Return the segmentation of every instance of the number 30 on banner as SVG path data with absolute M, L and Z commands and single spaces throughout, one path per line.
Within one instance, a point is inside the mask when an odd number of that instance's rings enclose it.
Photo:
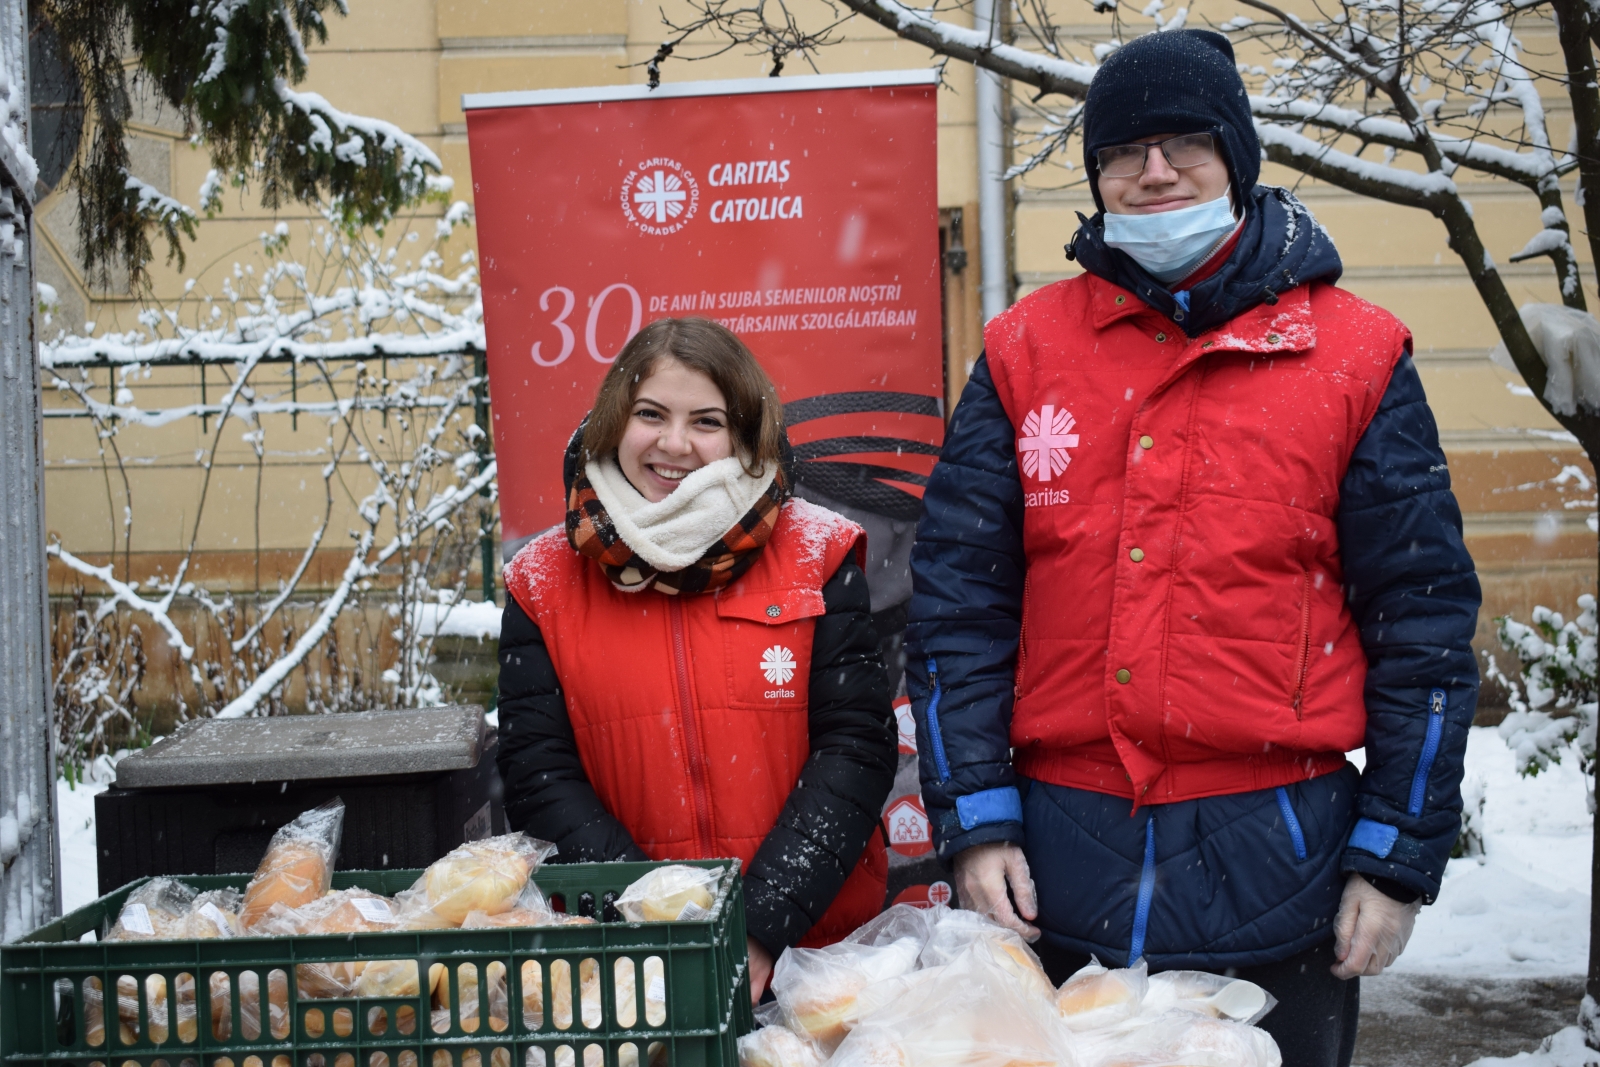
M 596 336 L 600 315 L 608 297 L 616 291 L 625 291 L 631 302 L 630 320 L 624 344 L 641 328 L 643 308 L 641 297 L 637 290 L 627 283 L 614 283 L 604 288 L 592 301 L 588 312 L 584 335 L 587 352 L 597 362 L 607 365 L 615 361 L 617 355 L 605 356 L 599 349 Z M 555 286 L 543 291 L 539 302 L 541 310 L 550 311 L 552 295 L 559 294 L 563 302 L 559 313 L 548 323 L 560 333 L 561 347 L 559 353 L 551 358 L 545 358 L 541 350 L 543 342 L 534 342 L 530 353 L 535 364 L 544 367 L 554 367 L 566 361 L 575 349 L 576 341 L 574 330 L 566 321 L 574 309 L 576 300 L 573 290 L 563 286 Z

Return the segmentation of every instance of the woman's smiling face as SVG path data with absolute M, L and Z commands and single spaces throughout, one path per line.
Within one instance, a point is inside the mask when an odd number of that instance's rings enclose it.
M 618 463 L 626 479 L 650 502 L 660 502 L 677 489 L 683 478 L 696 469 L 733 455 L 733 444 L 724 396 L 710 377 L 669 356 L 661 356 L 638 389 L 618 451 Z

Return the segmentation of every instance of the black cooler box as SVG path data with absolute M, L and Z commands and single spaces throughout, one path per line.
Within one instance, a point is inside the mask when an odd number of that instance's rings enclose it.
M 143 875 L 253 872 L 263 856 L 274 831 L 305 810 L 337 796 L 347 805 L 337 870 L 422 869 L 459 843 L 506 832 L 495 754 L 498 736 L 477 706 L 189 722 L 150 748 L 126 757 L 118 764 L 115 785 L 95 798 L 99 890 L 103 895 Z

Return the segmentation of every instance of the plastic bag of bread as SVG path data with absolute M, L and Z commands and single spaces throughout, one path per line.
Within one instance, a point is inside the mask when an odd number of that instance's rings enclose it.
M 1150 981 L 1145 962 L 1141 959 L 1136 967 L 1125 969 L 1107 969 L 1091 956 L 1091 962 L 1067 979 L 1056 993 L 1054 1005 L 1063 1022 L 1074 1031 L 1087 1031 L 1117 1025 L 1138 1014 Z
M 298 908 L 291 909 L 275 903 L 251 930 L 258 936 L 324 935 L 390 931 L 398 927 L 398 919 L 390 899 L 363 889 L 353 887 L 331 892 Z M 320 961 L 296 965 L 296 984 L 299 1000 L 350 996 L 365 965 L 363 961 Z
M 461 923 L 463 929 L 506 927 L 527 927 L 593 923 L 594 919 L 554 911 L 537 885 L 530 880 L 509 910 L 492 915 L 482 910 L 470 912 Z
M 237 991 L 244 1039 L 255 1040 L 263 1035 L 259 1009 L 261 994 L 259 983 L 247 972 L 240 976 L 240 984 Z M 272 1035 L 287 1033 L 289 1025 L 288 992 L 286 979 L 268 977 L 266 1033 Z M 231 1033 L 231 1012 L 227 998 L 229 987 L 225 975 L 213 973 L 210 981 L 213 1033 L 227 1035 Z M 184 1012 L 183 987 L 180 982 L 178 1010 L 180 1021 Z M 192 1035 L 182 1039 L 191 1043 L 194 1039 Z M 191 1000 L 189 1009 L 192 1016 L 194 1008 Z
M 717 884 L 724 868 L 702 868 L 683 865 L 669 865 L 657 868 L 628 886 L 615 902 L 618 911 L 629 921 L 647 921 L 698 920 L 706 917 L 711 911 Z
M 1082 1067 L 1282 1067 L 1282 1055 L 1270 1035 L 1256 1027 L 1177 1009 L 1152 1018 L 1142 1025 L 1080 1035 L 1076 1048 Z
M 940 966 L 952 962 L 963 952 L 975 946 L 991 954 L 1004 970 L 1017 979 L 1026 995 L 1048 1000 L 1056 993 L 1037 957 L 1024 939 L 1017 933 L 976 912 L 944 908 L 934 919 L 931 933 L 918 961 L 922 967 Z
M 113 941 L 178 939 L 186 937 L 185 921 L 198 895 L 197 890 L 171 878 L 158 877 L 135 889 L 126 900 L 116 922 L 106 934 L 105 940 Z
M 209 939 L 237 937 L 243 935 L 243 928 L 238 915 L 242 902 L 241 894 L 235 889 L 225 888 L 202 892 L 193 900 L 183 920 L 181 936 L 187 939 Z
M 822 1067 L 826 1061 L 820 1049 L 813 1043 L 798 1036 L 783 1025 L 769 1025 L 738 1038 L 737 1048 L 740 1067 Z
M 522 894 L 533 872 L 555 851 L 555 846 L 517 832 L 462 844 L 429 866 L 417 883 L 397 897 L 403 928 L 430 928 L 429 923 L 458 928 L 469 913 L 479 911 L 492 916 L 511 910 Z
M 367 962 L 355 982 L 354 995 L 358 997 L 412 997 L 420 995 L 419 970 L 416 960 L 375 960 Z M 445 966 L 439 962 L 429 965 L 428 982 L 430 995 L 435 994 L 445 976 Z
M 844 938 L 844 943 L 868 945 L 876 947 L 911 938 L 925 945 L 942 918 L 953 910 L 944 905 L 922 907 L 906 904 L 897 904 L 887 909 Z
M 338 855 L 345 807 L 341 799 L 335 799 L 303 813 L 275 833 L 255 874 L 246 888 L 239 918 L 244 929 L 251 930 L 276 903 L 293 910 L 313 901 L 328 892 L 334 865 Z
M 975 943 L 946 965 L 908 976 L 916 995 L 901 996 L 864 1015 L 835 1052 L 829 1067 L 1078 1067 L 1066 1032 L 1045 1001 L 1025 995 L 1012 974 L 981 943 Z
M 818 949 L 789 948 L 779 957 L 770 984 L 788 1026 L 796 1033 L 808 1037 L 830 1053 L 839 1046 L 857 1013 L 856 998 L 866 987 L 893 979 L 912 971 L 923 946 L 915 937 L 905 937 L 885 945 L 869 945 L 844 942 Z
M 1183 1010 L 1254 1025 L 1276 1006 L 1276 1000 L 1260 986 L 1246 980 L 1197 971 L 1169 971 L 1150 976 L 1141 1010 L 1143 1014 L 1157 1015 L 1170 1010 Z

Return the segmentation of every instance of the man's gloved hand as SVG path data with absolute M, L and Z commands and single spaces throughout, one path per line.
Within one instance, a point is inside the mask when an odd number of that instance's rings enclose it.
M 995 842 L 975 846 L 958 853 L 954 861 L 956 887 L 962 907 L 986 916 L 1020 934 L 1030 942 L 1040 938 L 1040 931 L 1026 921 L 1037 919 L 1036 893 L 1026 860 L 1020 847 L 1006 842 Z M 1014 909 L 1007 893 L 1008 885 L 1017 905 Z
M 1397 959 L 1405 947 L 1421 907 L 1420 900 L 1403 905 L 1376 888 L 1358 873 L 1352 873 L 1347 880 L 1335 922 L 1335 954 L 1339 962 L 1330 969 L 1337 978 L 1346 979 L 1357 976 L 1377 976 Z

